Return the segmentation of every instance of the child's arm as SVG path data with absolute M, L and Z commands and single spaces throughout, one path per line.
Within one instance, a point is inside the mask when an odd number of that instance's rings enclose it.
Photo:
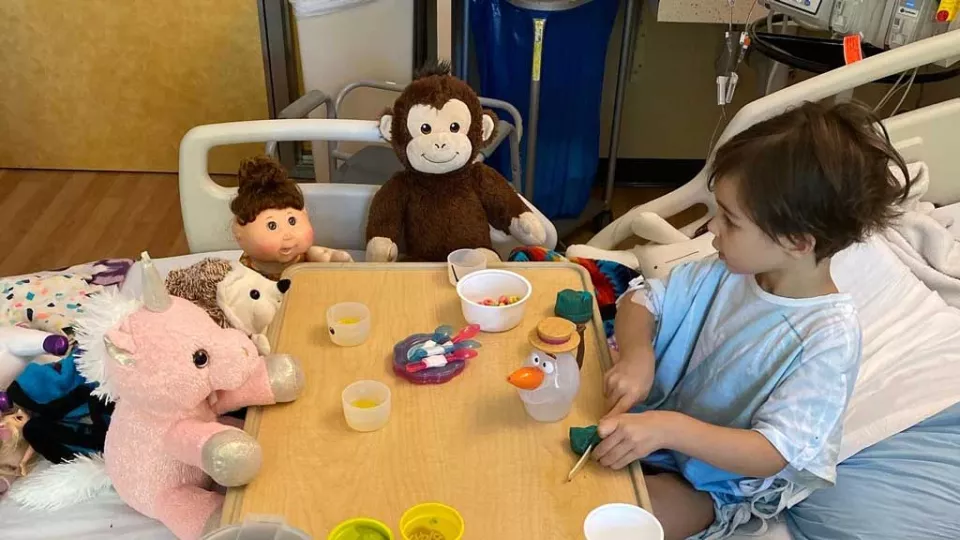
M 684 414 L 671 411 L 650 411 L 639 414 L 625 414 L 604 419 L 599 426 L 598 434 L 604 439 L 594 451 L 593 455 L 602 465 L 618 469 L 657 450 L 666 449 L 676 451 L 710 464 L 718 468 L 744 476 L 762 478 L 773 476 L 785 468 L 788 462 L 762 434 L 753 430 L 721 427 L 706 423 Z
M 810 338 L 802 364 L 780 383 L 759 409 L 752 416 L 750 429 L 715 426 L 674 411 L 650 411 L 639 414 L 622 414 L 602 419 L 597 432 L 604 440 L 593 450 L 593 457 L 606 467 L 621 468 L 658 450 L 664 449 L 676 451 L 730 472 L 752 477 L 770 477 L 788 467 L 803 469 L 812 464 L 832 468 L 836 463 L 840 429 L 848 401 L 857 377 L 860 354 L 860 332 L 855 320 L 836 322 Z M 836 434 L 836 448 L 830 448 L 831 434 Z
M 654 378 L 654 370 L 655 364 L 653 348 L 653 338 L 655 326 L 654 317 L 646 307 L 628 299 L 620 304 L 615 320 L 615 335 L 620 353 L 618 362 L 606 373 L 604 382 L 607 405 L 610 409 L 608 416 L 626 412 L 636 403 L 646 398 L 650 391 Z
M 741 429 L 722 427 L 703 422 L 681 413 L 671 413 L 665 411 L 669 416 L 664 420 L 666 427 L 667 447 L 705 462 L 724 470 L 750 477 L 763 478 L 772 476 L 783 470 L 789 464 L 764 435 L 751 429 Z

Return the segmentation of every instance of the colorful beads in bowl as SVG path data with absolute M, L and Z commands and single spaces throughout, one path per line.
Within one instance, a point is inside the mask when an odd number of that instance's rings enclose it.
M 493 298 L 485 298 L 479 302 L 484 306 L 490 306 L 497 307 L 508 306 L 516 303 L 520 301 L 521 297 L 516 295 L 512 296 L 501 295 L 498 299 L 494 300 Z

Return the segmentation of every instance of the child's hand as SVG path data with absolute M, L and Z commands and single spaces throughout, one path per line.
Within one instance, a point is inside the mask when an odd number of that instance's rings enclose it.
M 598 435 L 603 439 L 592 452 L 592 457 L 603 466 L 618 470 L 664 447 L 666 438 L 664 417 L 660 411 L 650 411 L 638 414 L 622 414 L 605 417 L 598 425 Z
M 630 351 L 621 350 L 618 362 L 604 376 L 604 391 L 607 398 L 608 416 L 625 413 L 637 403 L 647 398 L 653 383 L 653 369 L 654 361 L 652 349 L 644 348 Z

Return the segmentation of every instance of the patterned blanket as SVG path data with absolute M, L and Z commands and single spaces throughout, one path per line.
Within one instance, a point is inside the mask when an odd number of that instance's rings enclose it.
M 616 301 L 627 289 L 631 280 L 639 276 L 637 271 L 621 264 L 611 261 L 571 257 L 567 258 L 557 252 L 540 247 L 519 247 L 514 250 L 507 259 L 511 262 L 569 262 L 577 264 L 585 268 L 588 272 L 596 292 L 596 297 L 605 331 L 608 339 L 613 336 L 614 320 L 616 313 Z

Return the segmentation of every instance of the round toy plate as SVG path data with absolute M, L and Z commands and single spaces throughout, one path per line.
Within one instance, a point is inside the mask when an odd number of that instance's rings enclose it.
M 406 371 L 407 355 L 409 350 L 433 338 L 433 334 L 414 334 L 394 346 L 393 367 L 395 374 L 415 384 L 441 384 L 449 381 L 461 373 L 465 368 L 465 361 L 453 361 L 441 367 L 427 369 L 413 373 Z

